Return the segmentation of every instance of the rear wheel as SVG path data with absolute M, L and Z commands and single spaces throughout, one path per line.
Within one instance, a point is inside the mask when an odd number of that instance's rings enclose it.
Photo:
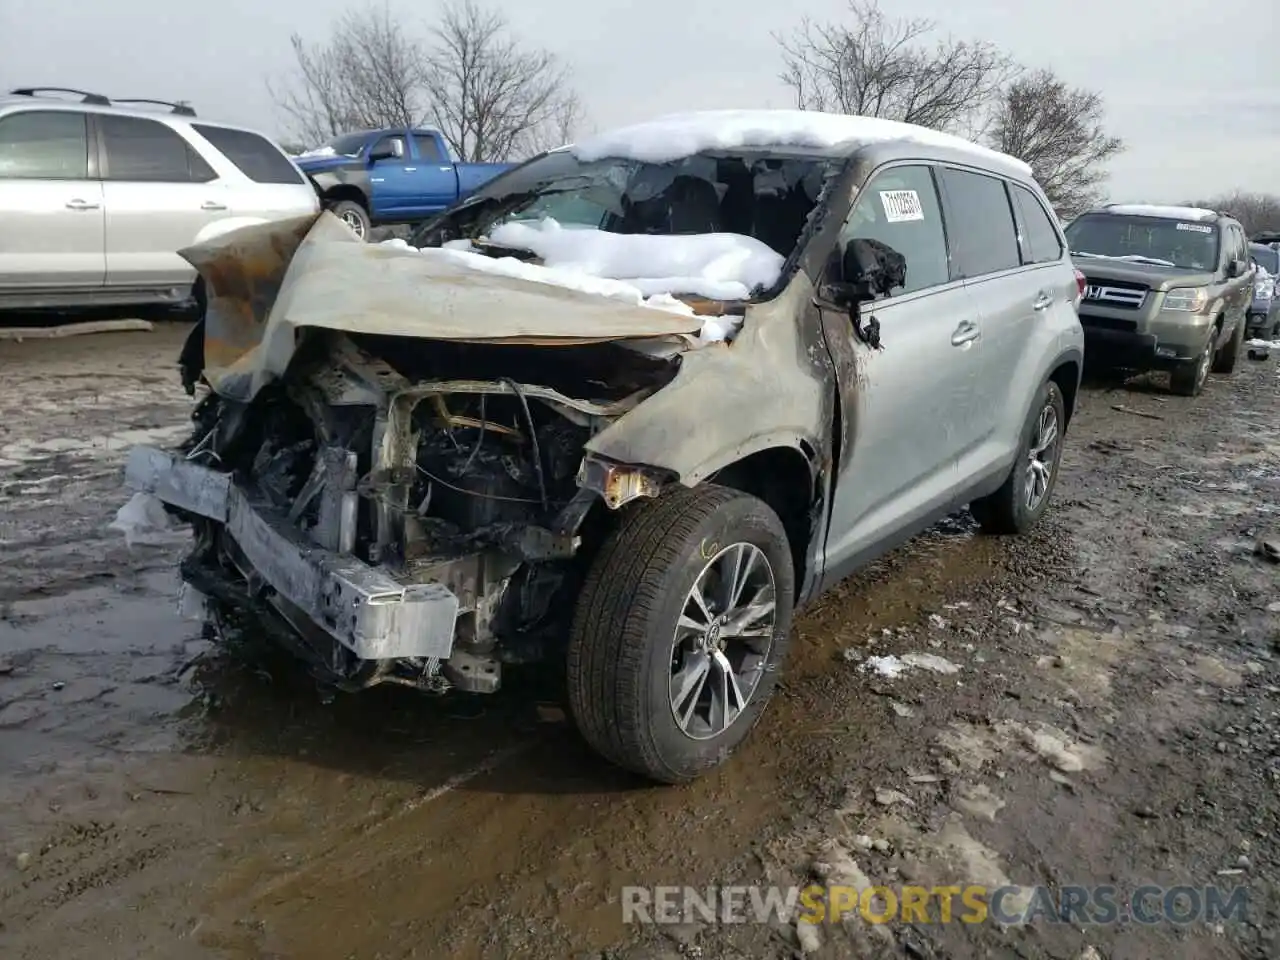
M 1062 452 L 1062 443 L 1065 427 L 1065 404 L 1061 390 L 1055 381 L 1047 381 L 1041 388 L 1025 423 L 1017 458 L 1007 479 L 1001 487 L 991 495 L 971 503 L 970 510 L 985 534 L 1024 534 L 1041 518 L 1047 509 L 1058 475 Z
M 1234 332 L 1231 338 L 1215 356 L 1212 368 L 1213 373 L 1230 374 L 1234 371 L 1245 336 L 1246 322 L 1242 318 L 1237 324 Z
M 356 236 L 363 240 L 367 239 L 371 228 L 371 223 L 369 215 L 363 206 L 353 201 L 343 200 L 333 205 L 331 212 L 346 224 Z
M 706 485 L 692 490 L 682 488 L 634 507 L 601 548 L 578 599 L 568 650 L 568 691 L 572 714 L 587 743 L 611 762 L 661 783 L 688 782 L 724 762 L 758 722 L 773 690 L 789 639 L 795 575 L 784 526 L 771 508 L 756 498 L 728 488 Z
M 1180 363 L 1171 371 L 1170 388 L 1176 394 L 1191 397 L 1198 396 L 1202 391 L 1208 376 L 1214 353 L 1213 347 L 1214 337 L 1210 335 L 1200 354 L 1195 359 Z

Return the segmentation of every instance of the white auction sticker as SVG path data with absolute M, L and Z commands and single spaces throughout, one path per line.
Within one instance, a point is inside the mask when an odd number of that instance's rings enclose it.
M 1207 234 L 1212 233 L 1213 228 L 1209 225 L 1189 223 L 1180 223 L 1176 224 L 1176 229 L 1180 231 L 1190 231 Z
M 913 190 L 895 190 L 893 191 L 880 191 L 879 195 L 888 222 L 892 223 L 910 221 L 924 221 L 924 212 L 917 192 Z

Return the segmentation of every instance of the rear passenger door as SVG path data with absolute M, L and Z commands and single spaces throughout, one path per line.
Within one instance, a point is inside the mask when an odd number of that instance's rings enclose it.
M 8 114 L 0 119 L 0 288 L 76 287 L 89 288 L 101 286 L 105 273 L 104 232 L 102 185 L 92 177 L 97 159 L 90 154 L 86 114 L 67 110 L 32 110 Z
M 252 131 L 194 123 L 190 128 L 207 142 L 243 176 L 233 184 L 228 184 L 228 196 L 232 213 L 238 218 L 246 217 L 273 220 L 290 218 L 318 212 L 319 202 L 314 188 L 304 175 L 274 143 Z
M 187 285 L 194 281 L 195 270 L 177 255 L 178 250 L 191 244 L 206 225 L 231 215 L 226 189 L 210 166 L 182 136 L 164 124 L 145 118 L 105 114 L 94 114 L 102 145 L 101 160 L 106 218 L 106 270 L 108 285 L 137 288 Z
M 878 170 L 860 192 L 840 233 L 839 252 L 853 239 L 872 239 L 888 245 L 906 258 L 906 283 L 888 296 L 861 306 L 862 321 L 877 320 L 883 349 L 874 351 L 857 340 L 844 310 L 823 304 L 826 335 L 847 337 L 847 342 L 832 345 L 833 352 L 855 352 L 854 364 L 841 364 L 841 393 L 845 400 L 843 444 L 851 451 L 836 484 L 826 561 L 830 570 L 856 563 L 885 539 L 931 515 L 954 497 L 968 478 L 966 460 L 977 439 L 972 401 L 979 371 L 980 327 L 963 284 L 950 279 L 946 238 L 952 227 L 944 221 L 930 165 L 906 164 Z
M 416 171 L 414 175 L 415 189 L 419 192 L 406 212 L 416 216 L 423 216 L 445 208 L 457 199 L 459 191 L 458 177 L 454 165 L 438 137 L 427 133 L 415 133 L 412 138 Z
M 983 348 L 974 380 L 973 412 L 980 445 L 979 470 L 994 469 L 1010 456 L 1020 436 L 1020 428 L 1011 428 L 1012 423 L 1022 424 L 1030 404 L 1028 378 L 1038 375 L 1038 369 L 1028 374 L 1027 361 L 1037 337 L 1040 314 L 1063 304 L 1064 296 L 1053 281 L 1053 267 L 1026 269 L 1007 185 L 1003 178 L 948 166 L 940 171 L 952 250 L 952 278 L 962 280 L 981 318 Z

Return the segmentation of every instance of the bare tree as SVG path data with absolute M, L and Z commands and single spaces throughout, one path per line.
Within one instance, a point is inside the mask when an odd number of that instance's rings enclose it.
M 336 22 L 326 43 L 307 43 L 299 34 L 291 36 L 297 74 L 278 87 L 267 84 L 275 103 L 288 119 L 291 137 L 314 145 L 340 133 L 359 129 L 415 125 L 426 113 L 423 78 L 425 50 L 420 41 L 408 35 L 394 19 L 385 3 L 381 8 L 352 8 Z
M 783 52 L 784 68 L 779 78 L 793 91 L 798 108 L 887 118 L 970 135 L 978 134 L 984 115 L 1004 84 L 1017 70 L 1012 60 L 987 41 L 961 41 L 947 35 L 931 41 L 937 27 L 933 21 L 919 18 L 888 18 L 874 0 L 850 0 L 848 22 L 816 23 L 807 18 L 789 35 L 773 35 Z
M 1280 232 L 1280 195 L 1238 191 L 1205 200 L 1193 202 L 1193 206 L 1202 207 L 1227 213 L 1240 221 L 1246 232 L 1250 237 L 1263 232 Z
M 424 60 L 424 85 L 431 104 L 430 115 L 457 155 L 465 161 L 504 161 L 566 142 L 581 116 L 579 101 L 571 89 L 568 70 L 548 51 L 523 48 L 511 35 L 507 19 L 500 13 L 484 9 L 471 0 L 454 0 L 446 8 L 435 39 Z
M 997 149 L 1028 162 L 1060 217 L 1068 219 L 1100 199 L 1108 161 L 1123 150 L 1123 141 L 1107 134 L 1103 126 L 1104 110 L 1102 97 L 1094 91 L 1070 87 L 1050 70 L 1040 70 L 1010 82 L 996 106 L 992 120 L 991 143 Z

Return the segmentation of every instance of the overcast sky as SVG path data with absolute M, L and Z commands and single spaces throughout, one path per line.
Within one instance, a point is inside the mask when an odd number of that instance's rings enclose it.
M 1051 66 L 1069 81 L 1103 92 L 1111 131 L 1125 139 L 1129 149 L 1110 166 L 1112 199 L 1177 202 L 1237 188 L 1280 193 L 1280 3 L 1269 0 L 882 0 L 882 8 L 895 14 L 931 17 L 944 32 L 992 40 L 1028 66 Z M 80 87 L 115 96 L 189 100 L 205 117 L 244 123 L 278 135 L 284 126 L 265 89 L 264 79 L 290 72 L 290 33 L 321 40 L 350 0 L 117 0 L 103 5 L 74 0 L 0 0 L 0 86 L 41 84 Z M 601 128 L 683 109 L 792 106 L 776 77 L 780 60 L 770 32 L 789 28 L 804 13 L 821 20 L 840 16 L 845 0 L 490 0 L 504 11 L 524 42 L 552 50 L 570 63 L 593 124 Z M 428 32 L 438 0 L 389 0 L 406 27 Z

